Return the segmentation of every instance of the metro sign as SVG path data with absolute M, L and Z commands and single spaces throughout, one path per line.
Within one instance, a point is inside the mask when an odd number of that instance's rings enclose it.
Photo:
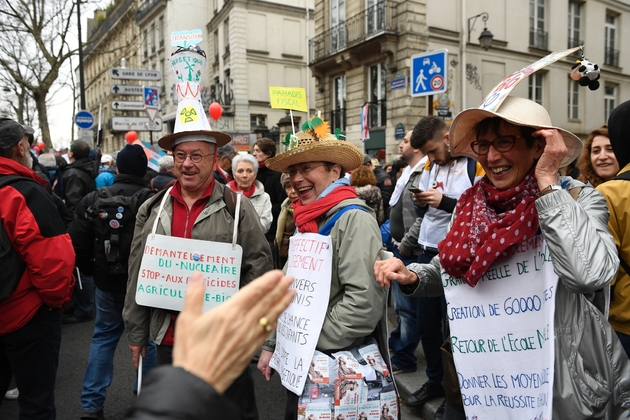
M 157 70 L 139 69 L 113 68 L 112 67 L 109 71 L 111 79 L 120 79 L 143 80 L 161 80 L 161 72 Z

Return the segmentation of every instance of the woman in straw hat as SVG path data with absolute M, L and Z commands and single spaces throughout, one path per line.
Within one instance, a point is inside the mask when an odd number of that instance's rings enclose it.
M 357 168 L 363 162 L 363 155 L 356 146 L 348 142 L 338 140 L 328 131 L 327 124 L 318 117 L 309 122 L 310 127 L 291 140 L 291 149 L 270 159 L 265 163 L 271 170 L 289 173 L 291 185 L 298 195 L 298 199 L 293 202 L 293 215 L 298 232 L 329 235 L 332 243 L 332 276 L 330 280 L 330 295 L 316 349 L 329 355 L 340 350 L 350 350 L 375 342 L 388 363 L 387 351 L 385 310 L 387 291 L 379 286 L 374 276 L 373 265 L 379 257 L 382 246 L 381 234 L 372 210 L 362 200 L 358 199 L 355 190 L 344 176 L 346 172 Z M 272 373 L 269 363 L 275 346 L 275 340 L 270 339 L 263 348 L 257 367 L 268 381 Z M 299 396 L 289 391 L 285 419 L 297 419 Z M 396 400 L 393 384 L 385 388 L 380 392 L 389 392 L 388 396 Z M 310 402 L 308 381 L 303 393 Z
M 522 98 L 509 97 L 493 112 L 481 109 L 467 109 L 456 117 L 449 131 L 453 155 L 465 155 L 478 159 L 487 175 L 463 194 L 458 202 L 450 231 L 438 247 L 439 253 L 430 264 L 404 266 L 400 260 L 394 259 L 374 264 L 379 283 L 389 287 L 389 281 L 398 281 L 406 295 L 445 295 L 448 303 L 450 345 L 446 345 L 444 387 L 447 393 L 446 419 L 460 419 L 467 418 L 554 418 L 561 419 L 620 418 L 627 415 L 630 407 L 630 364 L 614 332 L 606 320 L 607 304 L 605 296 L 618 265 L 614 242 L 607 229 L 608 212 L 604 198 L 589 185 L 558 175 L 558 170 L 578 156 L 582 144 L 576 136 L 552 125 L 547 111 L 540 105 Z M 472 390 L 470 378 L 481 378 L 490 378 L 486 386 Z M 525 377 L 534 378 L 529 386 L 520 380 Z

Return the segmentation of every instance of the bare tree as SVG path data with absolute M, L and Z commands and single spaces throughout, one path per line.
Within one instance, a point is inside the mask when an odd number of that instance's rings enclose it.
M 14 107 L 18 119 L 26 119 L 25 108 L 28 96 L 34 101 L 37 112 L 38 123 L 46 148 L 52 147 L 47 110 L 47 98 L 53 86 L 58 80 L 62 66 L 77 51 L 69 46 L 69 36 L 76 36 L 71 33 L 73 26 L 72 21 L 76 5 L 72 0 L 0 0 L 0 70 L 6 73 L 5 82 L 8 78 L 13 81 L 17 102 Z M 20 100 L 26 101 L 20 109 Z

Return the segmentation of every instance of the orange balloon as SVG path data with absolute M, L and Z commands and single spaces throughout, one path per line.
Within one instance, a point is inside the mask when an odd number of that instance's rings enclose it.
M 222 115 L 223 110 L 221 105 L 217 102 L 213 102 L 209 107 L 209 113 L 210 115 L 215 121 L 219 119 Z
M 125 138 L 126 142 L 130 144 L 134 142 L 138 137 L 138 133 L 135 131 L 128 131 L 125 136 Z

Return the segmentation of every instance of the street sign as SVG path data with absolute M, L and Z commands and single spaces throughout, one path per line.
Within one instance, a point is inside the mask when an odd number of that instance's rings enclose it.
M 144 108 L 147 115 L 151 122 L 155 120 L 158 112 L 159 94 L 159 89 L 155 88 L 148 87 L 144 87 Z
M 117 95 L 143 95 L 144 91 L 143 86 L 132 85 L 118 84 L 111 84 L 110 87 L 110 93 Z
M 115 100 L 110 103 L 111 110 L 124 111 L 144 111 L 145 107 L 144 102 L 140 101 L 117 101 Z M 158 110 L 161 110 L 161 103 L 158 101 L 157 106 Z
M 396 126 L 395 131 L 395 139 L 400 140 L 404 138 L 406 133 L 405 132 L 405 128 L 403 124 L 402 123 L 398 123 Z
M 149 118 L 143 117 L 112 117 L 112 131 L 127 131 L 131 130 L 138 131 L 162 131 L 162 122 L 161 118 L 156 118 L 154 122 L 150 122 Z
M 161 80 L 161 72 L 157 70 L 139 69 L 115 68 L 111 68 L 109 71 L 111 79 L 120 79 L 143 80 Z
M 79 139 L 86 138 L 93 138 L 94 136 L 94 130 L 79 129 L 77 134 Z
M 397 73 L 391 81 L 390 84 L 390 88 L 392 91 L 406 88 L 406 77 L 401 73 Z
M 447 91 L 447 81 L 448 51 L 445 49 L 441 49 L 411 56 L 411 85 L 412 91 L 410 96 L 414 97 L 432 95 Z
M 94 124 L 94 117 L 88 110 L 82 110 L 76 113 L 74 119 L 75 123 L 79 128 L 84 129 L 90 129 Z

